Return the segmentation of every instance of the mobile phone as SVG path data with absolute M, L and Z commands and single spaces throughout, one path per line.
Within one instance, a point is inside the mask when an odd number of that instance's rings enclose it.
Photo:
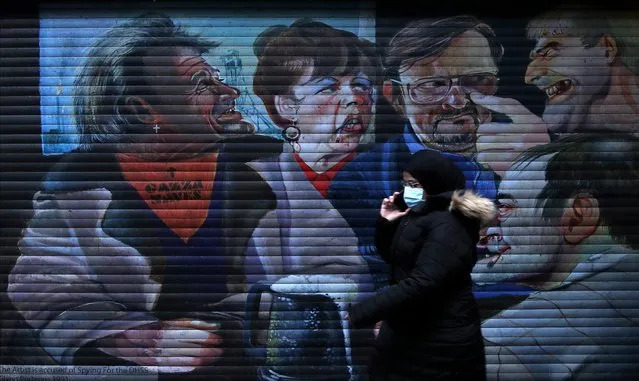
M 394 205 L 396 206 L 402 211 L 406 210 L 408 207 L 403 198 L 404 191 L 403 188 L 395 198 L 394 201 Z

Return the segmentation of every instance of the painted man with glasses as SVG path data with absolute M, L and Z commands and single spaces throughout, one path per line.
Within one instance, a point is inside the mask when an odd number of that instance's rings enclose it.
M 438 20 L 420 20 L 409 23 L 392 38 L 386 51 L 384 61 L 386 76 L 382 90 L 384 95 L 397 112 L 404 117 L 406 123 L 402 134 L 361 155 L 347 166 L 333 185 L 335 203 L 356 230 L 360 239 L 360 253 L 372 263 L 378 263 L 373 239 L 375 218 L 379 199 L 386 197 L 401 188 L 400 180 L 403 167 L 413 153 L 426 149 L 437 150 L 455 162 L 464 172 L 467 187 L 488 198 L 495 199 L 499 177 L 525 148 L 550 141 L 545 123 L 516 100 L 496 97 L 499 82 L 498 66 L 504 51 L 491 27 L 472 16 L 457 16 Z

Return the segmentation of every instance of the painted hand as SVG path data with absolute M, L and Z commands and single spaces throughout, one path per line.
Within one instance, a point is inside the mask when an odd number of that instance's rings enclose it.
M 108 354 L 143 366 L 147 366 L 161 373 L 180 373 L 194 371 L 197 367 L 214 364 L 224 352 L 219 346 L 223 341 L 217 333 L 220 325 L 194 320 L 173 320 L 142 326 L 116 334 L 100 340 L 100 350 Z
M 512 120 L 512 123 L 485 123 L 480 125 L 477 131 L 477 140 L 476 145 L 478 154 L 477 160 L 490 168 L 502 177 L 506 171 L 520 154 L 529 148 L 550 142 L 550 138 L 546 123 L 515 99 L 495 97 L 474 92 L 470 94 L 473 102 L 490 110 L 502 113 Z

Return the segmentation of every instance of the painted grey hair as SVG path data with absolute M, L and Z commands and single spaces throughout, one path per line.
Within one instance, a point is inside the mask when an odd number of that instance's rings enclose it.
M 442 19 L 424 19 L 411 22 L 405 26 L 392 38 L 386 51 L 383 63 L 387 78 L 397 78 L 402 67 L 409 67 L 415 61 L 428 57 L 436 57 L 449 47 L 454 40 L 465 32 L 473 30 L 482 35 L 488 42 L 492 59 L 497 66 L 500 62 L 504 53 L 504 47 L 497 38 L 495 31 L 487 24 L 471 15 L 461 15 Z
M 596 46 L 602 36 L 610 34 L 610 26 L 605 14 L 588 8 L 582 5 L 565 4 L 548 11 L 536 17 L 527 24 L 526 31 L 528 39 L 533 40 L 537 40 L 544 37 L 555 37 L 567 36 L 580 38 L 584 47 L 591 47 Z

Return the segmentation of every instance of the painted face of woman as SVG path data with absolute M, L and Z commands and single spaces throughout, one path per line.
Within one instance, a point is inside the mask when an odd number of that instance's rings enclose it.
M 312 66 L 292 89 L 294 96 L 300 100 L 297 118 L 297 125 L 301 132 L 299 143 L 302 152 L 348 153 L 356 150 L 362 136 L 368 129 L 372 114 L 373 100 L 373 85 L 368 76 L 362 73 L 348 75 L 311 78 Z

